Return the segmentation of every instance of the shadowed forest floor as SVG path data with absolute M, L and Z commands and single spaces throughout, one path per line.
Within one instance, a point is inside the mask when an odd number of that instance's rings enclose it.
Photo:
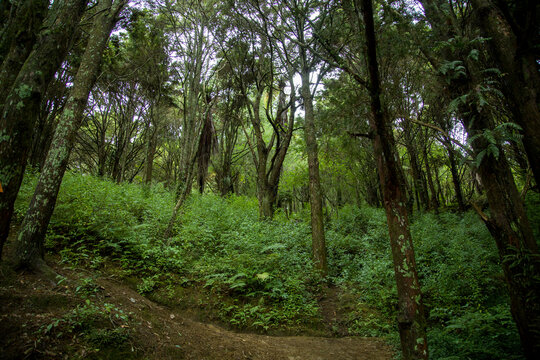
M 102 275 L 97 278 L 90 297 L 84 297 L 84 279 L 93 274 L 86 270 L 64 266 L 49 258 L 49 262 L 55 271 L 65 279 L 58 284 L 31 273 L 16 274 L 4 264 L 0 270 L 0 359 L 118 359 L 246 359 L 276 360 L 325 359 L 337 360 L 356 359 L 382 360 L 392 358 L 392 350 L 382 341 L 375 338 L 345 337 L 277 336 L 234 332 L 213 324 L 196 321 L 192 309 L 178 309 L 160 305 L 142 296 L 112 275 Z M 335 290 L 330 288 L 321 302 L 322 313 L 329 333 L 339 334 L 338 315 L 334 309 Z M 83 328 L 90 322 L 89 317 L 99 317 L 100 308 L 107 314 L 116 329 L 91 335 Z M 123 340 L 115 342 L 116 330 L 123 330 L 130 334 Z M 77 312 L 77 316 L 70 316 L 76 309 L 86 309 Z M 94 327 L 99 323 L 99 319 L 92 323 Z M 118 315 L 126 322 L 114 318 Z M 88 338 L 94 339 L 89 346 Z

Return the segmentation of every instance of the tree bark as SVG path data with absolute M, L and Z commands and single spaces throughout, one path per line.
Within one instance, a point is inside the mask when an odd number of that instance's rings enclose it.
M 192 190 L 192 184 L 194 176 L 194 165 L 195 158 L 190 167 L 189 165 L 188 172 L 186 175 L 186 180 L 183 189 L 180 190 L 179 196 L 174 208 L 173 207 L 173 212 L 170 219 L 167 227 L 164 234 L 164 238 L 167 242 L 172 237 L 174 225 L 176 221 L 179 211 Z
M 538 102 L 539 98 L 540 75 L 538 69 L 538 63 L 534 52 L 537 45 L 533 40 L 538 39 L 538 24 L 535 24 L 535 19 L 530 20 L 518 18 L 523 33 L 516 32 L 497 5 L 490 0 L 472 0 L 472 4 L 477 12 L 476 18 L 486 35 L 490 38 L 488 42 L 492 56 L 500 69 L 505 75 L 502 79 L 504 85 L 502 89 L 511 107 L 515 120 L 523 129 L 523 142 L 537 185 L 540 184 L 540 111 Z M 532 1 L 523 1 L 526 17 L 538 15 L 537 4 Z
M 256 151 L 252 151 L 252 157 L 256 168 L 257 180 L 257 196 L 259 203 L 259 214 L 261 219 L 271 219 L 274 215 L 280 178 L 284 160 L 292 138 L 294 127 L 296 109 L 294 103 L 296 97 L 292 80 L 289 80 L 291 84 L 289 119 L 287 119 L 287 109 L 284 90 L 285 83 L 281 81 L 279 85 L 278 105 L 276 112 L 276 117 L 272 125 L 273 131 L 272 138 L 267 145 L 263 136 L 263 128 L 260 116 L 260 104 L 265 88 L 261 87 L 254 101 L 249 101 L 251 109 L 250 114 L 250 119 L 255 136 L 256 146 Z M 270 154 L 273 149 L 273 154 L 270 159 Z
M 459 210 L 463 212 L 466 209 L 463 196 L 460 178 L 455 157 L 455 151 L 452 145 L 447 138 L 443 143 L 447 150 L 450 167 L 454 189 Z
M 0 37 L 0 109 L 4 106 L 6 98 L 12 89 L 12 86 L 20 70 L 33 48 L 40 30 L 43 20 L 47 14 L 49 2 L 48 0 L 26 0 L 17 5 L 12 5 L 11 11 L 16 15 L 10 19 Z M 7 3 L 10 1 L 2 1 L 2 3 Z
M 157 144 L 156 143 L 157 139 L 156 138 L 156 128 L 148 130 L 151 132 L 148 137 L 148 141 L 146 155 L 144 175 L 144 180 L 146 185 L 151 185 L 152 183 L 153 167 L 154 159 L 156 151 Z
M 78 129 L 81 125 L 89 94 L 98 76 L 100 62 L 110 34 L 118 18 L 117 15 L 127 1 L 117 1 L 113 6 L 111 0 L 100 0 L 93 28 L 70 94 L 51 143 L 51 148 L 48 154 L 32 199 L 18 235 L 16 247 L 16 262 L 18 268 L 36 268 L 36 264 L 42 263 L 44 254 L 43 245 L 46 231 L 55 206 L 58 193 L 68 162 Z
M 491 153 L 485 155 L 478 166 L 478 171 L 489 205 L 490 212 L 489 216 L 479 212 L 488 229 L 495 240 L 508 286 L 511 303 L 511 311 L 519 332 L 522 346 L 527 359 L 537 359 L 540 355 L 540 255 L 524 207 L 523 202 L 517 189 L 510 166 L 502 147 L 497 144 L 498 156 Z M 491 119 L 486 113 L 478 111 L 474 103 L 463 104 L 459 111 L 463 114 L 464 126 L 470 137 L 481 134 L 487 129 L 493 129 L 494 126 Z M 490 144 L 484 137 L 480 136 L 471 143 L 476 157 L 481 152 L 486 150 Z M 459 87 L 452 87 L 451 91 L 456 95 L 465 91 Z M 475 88 L 474 78 L 468 81 L 469 91 Z
M 427 190 L 425 186 L 422 177 L 422 172 L 417 160 L 418 156 L 414 138 L 412 136 L 412 130 L 410 122 L 408 119 L 405 119 L 403 123 L 404 127 L 404 134 L 405 143 L 409 157 L 411 168 L 412 175 L 413 179 L 414 189 L 417 194 L 417 202 L 419 210 L 427 209 L 429 205 Z
M 258 184 L 257 193 L 259 203 L 260 219 L 272 219 L 276 207 L 277 201 L 278 187 L 270 185 L 263 177 L 261 180 L 261 184 Z
M 525 214 L 523 203 L 516 187 L 511 169 L 500 144 L 491 144 L 483 134 L 487 130 L 493 130 L 494 124 L 487 109 L 478 107 L 471 95 L 458 105 L 457 111 L 461 116 L 465 128 L 470 138 L 477 136 L 471 145 L 476 156 L 484 150 L 485 154 L 478 165 L 478 171 L 489 205 L 490 212 L 489 216 L 477 210 L 495 240 L 508 287 L 511 303 L 511 311 L 517 326 L 525 356 L 529 359 L 536 359 L 540 357 L 540 255 L 527 218 Z M 481 74 L 469 57 L 463 54 L 457 54 L 444 51 L 443 56 L 446 61 L 460 60 L 466 68 L 465 75 L 450 79 L 439 73 L 441 84 L 446 84 L 447 95 L 449 100 L 457 99 L 466 94 L 473 94 L 482 83 Z M 440 40 L 446 41 L 453 36 L 453 32 L 458 31 L 458 27 L 448 28 L 445 24 L 444 13 L 438 6 L 447 6 L 432 0 L 422 0 L 427 17 Z M 486 152 L 490 145 L 492 152 Z M 453 20 L 448 19 L 451 25 Z M 493 149 L 495 145 L 496 154 Z
M 427 149 L 428 145 L 428 133 L 426 128 L 426 134 L 423 145 L 422 145 L 425 164 L 427 177 L 429 188 L 431 194 L 430 203 L 430 208 L 437 211 L 439 207 L 439 202 L 436 190 L 433 181 L 431 167 Z M 435 171 L 439 171 L 436 168 Z
M 515 184 L 511 169 L 500 146 L 498 158 L 491 154 L 485 155 L 477 169 L 489 203 L 490 215 L 481 215 L 496 243 L 507 283 L 511 302 L 511 311 L 517 326 L 525 356 L 529 359 L 538 359 L 540 355 L 540 255 L 519 193 Z M 475 114 L 474 119 L 469 118 L 463 122 L 470 137 L 491 127 L 490 120 L 481 114 Z M 484 139 L 480 138 L 471 143 L 476 154 L 486 149 L 488 144 Z M 470 114 L 470 108 L 466 110 Z
M 44 28 L 39 35 L 39 39 L 18 74 L 0 115 L 0 181 L 4 189 L 0 196 L 0 253 L 9 231 L 9 226 L 13 214 L 14 204 L 23 178 L 32 136 L 32 130 L 37 118 L 42 97 L 49 83 L 65 57 L 88 0 L 72 0 L 68 1 L 55 1 L 46 18 Z
M 370 126 L 374 135 L 373 145 L 383 192 L 384 204 L 388 224 L 398 295 L 398 325 L 400 333 L 402 353 L 404 359 L 427 359 L 428 355 L 426 331 L 426 322 L 419 281 L 417 273 L 412 240 L 409 227 L 408 214 L 406 206 L 406 197 L 400 179 L 400 170 L 393 137 L 390 124 L 381 103 L 381 94 L 377 56 L 372 4 L 371 0 L 355 0 L 357 12 L 360 5 L 365 27 L 365 36 L 367 51 L 367 61 L 370 80 L 369 87 L 372 115 L 370 119 Z
M 302 83 L 301 92 L 304 104 L 305 116 L 304 132 L 308 159 L 309 185 L 309 194 L 311 209 L 312 254 L 315 269 L 324 277 L 327 273 L 327 257 L 324 228 L 323 215 L 322 193 L 320 182 L 318 153 L 318 149 L 314 119 L 313 101 L 310 87 L 309 70 L 306 65 L 307 61 L 306 49 L 301 49 L 301 57 L 304 65 L 301 71 L 301 79 Z

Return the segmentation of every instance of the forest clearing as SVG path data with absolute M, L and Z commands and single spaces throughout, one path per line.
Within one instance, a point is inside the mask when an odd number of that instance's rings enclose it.
M 540 77 L 540 4 L 529 0 L 226 0 L 13 0 L 0 3 L 0 359 L 406 359 L 540 359 Z

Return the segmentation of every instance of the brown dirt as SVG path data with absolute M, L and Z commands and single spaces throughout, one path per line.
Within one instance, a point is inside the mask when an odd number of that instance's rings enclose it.
M 95 350 L 77 334 L 59 335 L 57 339 L 40 335 L 39 330 L 72 310 L 79 304 L 84 304 L 84 299 L 75 290 L 81 283 L 80 279 L 96 275 L 85 270 L 63 267 L 49 260 L 56 272 L 67 279 L 59 285 L 38 275 L 29 273 L 14 273 L 5 263 L 0 263 L 0 359 L 156 359 L 235 360 L 239 359 L 282 360 L 380 360 L 393 358 L 391 348 L 380 340 L 373 338 L 346 337 L 271 336 L 230 331 L 219 326 L 194 320 L 189 315 L 189 311 L 175 310 L 157 304 L 112 277 L 97 277 L 98 291 L 91 299 L 96 304 L 110 303 L 115 305 L 125 313 L 129 314 L 131 334 L 127 344 L 121 348 Z M 333 334 L 338 336 L 341 331 L 336 304 L 338 300 L 338 289 L 330 288 L 320 302 L 322 314 Z
M 324 293 L 318 302 L 321 314 L 328 333 L 338 337 L 344 337 L 348 335 L 347 322 L 341 305 L 341 288 L 331 285 L 324 289 Z

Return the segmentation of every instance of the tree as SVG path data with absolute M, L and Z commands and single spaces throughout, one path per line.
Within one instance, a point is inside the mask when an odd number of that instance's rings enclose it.
M 234 86 L 234 80 L 230 77 L 228 72 L 221 68 L 216 75 L 220 90 L 216 96 L 217 119 L 216 123 L 217 141 L 218 150 L 217 155 L 211 162 L 213 168 L 216 175 L 216 183 L 219 193 L 223 196 L 235 192 L 234 181 L 238 174 L 234 172 L 233 167 L 235 160 L 247 152 L 243 150 L 235 151 L 236 146 L 238 142 L 241 124 L 241 112 L 245 104 L 242 99 L 241 93 Z
M 327 265 L 323 213 L 323 208 L 321 184 L 319 170 L 318 147 L 316 134 L 312 87 L 310 77 L 320 59 L 310 52 L 310 48 L 316 45 L 314 37 L 308 35 L 311 31 L 308 20 L 315 11 L 316 1 L 287 1 L 288 13 L 282 19 L 285 26 L 290 23 L 294 24 L 288 30 L 288 36 L 298 47 L 300 76 L 301 80 L 301 92 L 304 108 L 304 133 L 308 158 L 309 188 L 311 212 L 312 254 L 315 267 L 324 277 L 327 273 Z
M 365 28 L 365 38 L 367 50 L 367 62 L 369 74 L 369 91 L 371 99 L 372 116 L 370 120 L 371 129 L 374 135 L 373 146 L 383 191 L 384 203 L 389 230 L 399 301 L 398 325 L 400 330 L 401 344 L 404 359 L 428 359 L 425 315 L 417 272 L 412 241 L 409 228 L 406 200 L 399 177 L 399 163 L 397 163 L 391 128 L 385 111 L 381 103 L 381 92 L 377 59 L 372 4 L 371 0 L 357 0 L 353 3 L 355 14 L 361 13 Z
M 497 134 L 503 125 L 495 126 L 493 110 L 489 105 L 489 92 L 494 92 L 489 73 L 482 69 L 480 52 L 476 45 L 480 43 L 474 33 L 470 34 L 463 31 L 468 17 L 456 15 L 454 7 L 449 7 L 437 0 L 422 0 L 426 17 L 432 27 L 435 39 L 445 43 L 439 54 L 428 54 L 433 66 L 438 72 L 439 79 L 455 114 L 461 118 L 462 123 L 468 134 L 475 158 L 475 162 L 489 204 L 490 216 L 486 215 L 479 208 L 477 210 L 496 242 L 509 291 L 512 315 L 517 325 L 525 355 L 530 359 L 537 358 L 540 351 L 540 332 L 538 327 L 540 323 L 540 259 L 537 246 L 509 165 L 502 146 L 502 139 Z M 468 8 L 458 8 L 462 11 L 468 11 Z
M 409 225 L 406 193 L 404 187 L 404 179 L 397 153 L 388 112 L 381 101 L 383 92 L 379 75 L 379 66 L 377 58 L 377 41 L 375 35 L 373 12 L 371 0 L 356 0 L 344 2 L 342 7 L 346 16 L 348 28 L 337 34 L 321 32 L 316 35 L 329 61 L 350 75 L 362 86 L 368 89 L 370 101 L 371 113 L 369 117 L 370 132 L 362 135 L 371 138 L 376 161 L 388 226 L 398 293 L 398 325 L 400 333 L 403 355 L 405 359 L 426 359 L 428 355 L 427 351 L 426 322 L 418 277 Z M 362 71 L 362 62 L 357 55 L 364 53 L 369 81 L 365 80 Z M 329 38 L 348 39 L 337 46 Z M 357 41 L 363 37 L 363 41 Z
M 522 140 L 529 159 L 529 163 L 538 186 L 540 182 L 540 131 L 540 110 L 539 106 L 540 96 L 538 90 L 540 86 L 537 46 L 540 39 L 539 34 L 540 25 L 538 23 L 537 17 L 540 10 L 540 6 L 534 1 L 513 1 L 471 0 L 471 4 L 476 12 L 475 16 L 484 34 L 490 38 L 487 42 L 492 58 L 505 76 L 501 78 L 504 85 L 501 88 L 504 93 L 514 117 L 515 122 L 521 126 L 524 136 Z
M 19 72 L 31 51 L 35 43 L 43 21 L 48 11 L 49 1 L 45 0 L 34 1 L 32 0 L 26 0 L 18 3 L 5 0 L 1 6 L 7 8 L 3 11 L 15 16 L 6 15 L 6 20 L 0 34 L 0 107 L 3 107 L 6 99 Z
M 71 44 L 79 22 L 86 8 L 87 0 L 69 0 L 54 2 L 44 22 L 44 26 L 33 49 L 21 68 L 7 96 L 0 114 L 0 181 L 4 190 L 0 195 L 0 251 L 9 233 L 9 226 L 13 213 L 14 203 L 23 178 L 32 136 L 32 130 L 37 118 L 42 97 L 48 85 L 64 58 Z
M 249 124 L 244 124 L 243 128 L 249 147 L 257 178 L 257 196 L 259 203 L 259 214 L 262 219 L 272 218 L 277 201 L 278 189 L 284 160 L 292 138 L 295 123 L 296 101 L 295 87 L 292 79 L 294 70 L 285 59 L 291 54 L 287 44 L 277 42 L 270 34 L 270 27 L 278 20 L 276 12 L 265 3 L 239 2 L 230 15 L 228 24 L 235 24 L 235 30 L 224 34 L 224 42 L 233 45 L 235 49 L 222 49 L 221 53 L 235 79 L 236 85 L 242 95 Z M 286 83 L 290 89 L 289 100 L 285 91 Z
M 44 254 L 43 245 L 47 228 L 55 206 L 58 193 L 68 162 L 77 132 L 81 124 L 84 112 L 90 92 L 99 73 L 99 65 L 110 34 L 118 18 L 119 13 L 127 2 L 123 0 L 116 0 L 113 4 L 112 0 L 100 0 L 85 52 L 61 117 L 37 185 L 31 202 L 18 235 L 16 257 L 17 266 L 41 270 L 45 265 L 43 259 Z
M 179 106 L 182 116 L 182 123 L 179 142 L 180 153 L 176 196 L 177 200 L 168 226 L 165 232 L 165 238 L 170 238 L 178 212 L 192 190 L 192 184 L 195 177 L 195 166 L 197 159 L 200 138 L 209 109 L 210 104 L 206 101 L 208 93 L 208 84 L 212 75 L 210 71 L 210 59 L 215 51 L 215 46 L 210 37 L 210 26 L 214 20 L 215 10 L 213 1 L 200 2 L 192 1 L 187 3 L 172 4 L 168 1 L 160 5 L 162 13 L 166 18 L 173 37 L 171 48 L 177 58 L 176 80 L 181 86 L 181 97 Z

